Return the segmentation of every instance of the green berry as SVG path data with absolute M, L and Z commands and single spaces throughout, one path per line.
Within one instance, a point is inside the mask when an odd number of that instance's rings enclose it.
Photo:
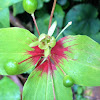
M 18 64 L 15 60 L 11 59 L 9 60 L 5 63 L 4 68 L 7 74 L 9 75 L 13 75 L 17 73 L 18 69 Z
M 65 87 L 69 87 L 73 86 L 74 82 L 74 80 L 68 75 L 66 75 L 63 80 L 63 84 Z
M 23 0 L 23 7 L 26 12 L 30 14 L 33 14 L 37 8 L 38 2 L 37 4 L 37 0 Z

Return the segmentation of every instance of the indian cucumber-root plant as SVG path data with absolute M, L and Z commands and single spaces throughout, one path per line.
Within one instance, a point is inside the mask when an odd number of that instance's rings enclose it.
M 31 14 L 39 36 L 39 38 L 34 35 L 27 30 L 25 29 L 15 27 L 9 28 L 4 28 L 0 29 L 0 75 L 17 75 L 25 72 L 29 70 L 29 69 L 33 69 L 32 73 L 29 76 L 24 86 L 23 93 L 23 100 L 73 100 L 71 87 L 73 84 L 77 84 L 83 86 L 100 86 L 100 45 L 96 42 L 87 36 L 83 35 L 74 35 L 66 36 L 57 41 L 58 38 L 69 25 L 71 25 L 70 21 L 65 27 L 58 35 L 56 38 L 53 35 L 57 24 L 56 20 L 51 26 L 54 11 L 56 3 L 56 0 L 54 0 L 54 2 L 52 10 L 49 24 L 48 33 L 40 33 L 35 19 L 34 12 L 36 10 L 37 6 L 37 0 L 23 0 L 23 6 L 26 11 Z

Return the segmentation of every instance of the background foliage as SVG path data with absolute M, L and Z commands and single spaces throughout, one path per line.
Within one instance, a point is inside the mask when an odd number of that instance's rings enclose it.
M 58 29 L 55 33 L 55 37 L 56 35 L 56 33 L 62 29 L 69 21 L 73 21 L 72 27 L 71 25 L 66 31 L 65 31 L 61 37 L 71 34 L 71 35 L 82 34 L 82 35 L 84 34 L 89 36 L 95 40 L 96 41 L 100 43 L 99 36 L 100 38 L 100 13 L 99 15 L 100 7 L 100 1 L 98 0 L 94 1 L 88 0 L 57 0 L 57 4 L 55 10 L 54 16 L 54 20 L 57 20 L 58 25 Z M 10 13 L 12 12 L 14 16 L 17 16 L 22 21 L 23 25 L 27 24 L 31 21 L 32 21 L 31 17 L 25 12 L 22 6 L 22 0 L 0 0 L 0 28 L 13 26 L 14 25 L 10 24 Z M 47 0 L 38 0 L 38 8 L 35 14 L 37 18 L 38 28 L 39 26 L 40 32 L 42 32 L 47 33 L 47 29 L 49 21 L 50 14 L 52 6 L 53 1 Z M 36 35 L 37 35 L 36 29 L 32 30 L 32 28 L 28 28 Z M 33 22 L 29 25 L 34 28 L 33 23 Z M 24 18 L 23 20 L 23 14 L 24 16 L 25 14 Z

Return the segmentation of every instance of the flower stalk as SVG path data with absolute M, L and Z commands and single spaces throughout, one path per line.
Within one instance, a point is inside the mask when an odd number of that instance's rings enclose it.
M 36 26 L 36 30 L 37 30 L 39 37 L 40 35 L 40 34 L 36 21 L 34 13 L 30 15 L 32 16 L 35 26 Z
M 51 26 L 53 16 L 56 4 L 57 0 L 54 0 L 53 7 L 52 6 L 51 16 L 50 17 L 48 30 L 49 30 L 49 29 Z

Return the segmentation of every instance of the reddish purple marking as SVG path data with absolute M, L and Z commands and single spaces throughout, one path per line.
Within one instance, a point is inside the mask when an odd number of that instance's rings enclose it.
M 32 61 L 34 64 L 35 65 L 42 56 L 44 56 L 43 52 L 44 54 L 44 50 L 42 50 L 37 46 L 31 48 L 35 49 L 32 51 L 27 51 L 27 54 L 32 56 L 18 63 L 20 64 L 30 59 L 32 59 Z
M 51 73 L 55 72 L 53 71 L 56 70 L 56 63 L 55 65 L 54 61 L 50 60 L 53 58 L 57 64 L 62 63 L 63 64 L 62 60 L 63 58 L 67 60 L 68 62 L 68 55 L 64 53 L 66 51 L 71 53 L 71 48 L 72 46 L 65 47 L 62 45 L 68 41 L 65 40 L 71 39 L 72 42 L 73 38 L 74 37 L 67 37 L 67 36 L 59 40 L 56 44 L 52 49 L 51 51 L 51 55 L 48 56 L 46 60 L 42 63 L 42 62 L 44 59 L 43 55 L 44 57 L 44 50 L 42 50 L 37 46 L 31 48 L 35 49 L 32 51 L 27 51 L 27 54 L 30 55 L 31 55 L 31 57 L 27 59 L 20 62 L 19 64 L 20 64 L 30 59 L 31 59 L 31 60 L 34 65 L 38 62 L 38 63 L 35 69 L 37 72 L 38 70 L 42 71 L 41 75 L 44 73 L 48 73 L 48 71 L 51 71 Z
M 38 63 L 36 67 L 36 71 L 40 70 L 41 71 L 42 71 L 41 75 L 44 73 L 48 73 L 50 71 L 52 74 L 55 69 L 56 71 L 56 69 L 55 65 L 51 62 L 49 55 L 47 59 L 47 61 L 46 59 L 43 64 L 42 62 L 44 59 L 43 57 Z
M 72 46 L 65 47 L 63 46 L 64 42 L 63 44 L 64 40 L 70 39 L 67 37 L 68 36 L 65 37 L 61 39 L 56 43 L 55 47 L 52 48 L 51 53 L 52 58 L 57 62 L 55 63 L 64 63 L 60 60 L 63 58 L 65 58 L 68 62 L 68 54 L 67 56 L 64 52 L 66 51 L 71 53 L 70 49 L 71 47 Z
M 18 63 L 19 64 L 20 64 L 32 58 L 33 57 L 30 57 Z

